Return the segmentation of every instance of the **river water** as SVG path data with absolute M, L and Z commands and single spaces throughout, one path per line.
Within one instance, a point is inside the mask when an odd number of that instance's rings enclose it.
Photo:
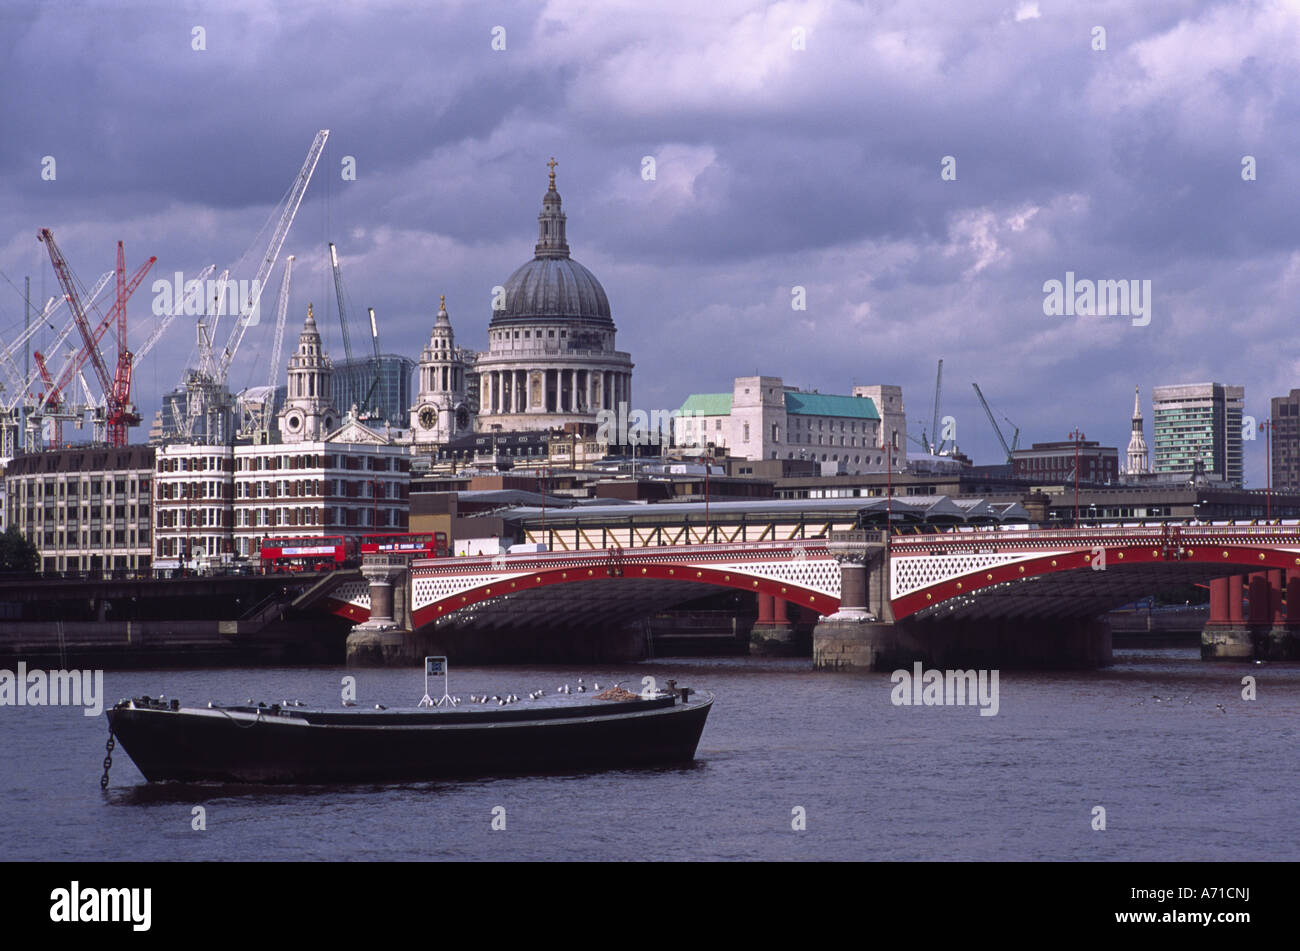
M 272 788 L 147 784 L 119 745 L 106 794 L 99 786 L 108 723 L 71 707 L 0 707 L 6 766 L 0 777 L 0 837 L 15 860 L 612 860 L 646 859 L 943 860 L 1272 860 L 1300 858 L 1300 665 L 1204 663 L 1194 650 L 1117 651 L 1115 666 L 1096 672 L 1000 672 L 997 716 L 981 716 L 976 706 L 895 706 L 890 674 L 818 674 L 806 660 L 664 659 L 610 669 L 507 667 L 452 669 L 453 693 L 519 693 L 586 679 L 638 687 L 645 675 L 713 692 L 717 697 L 693 766 L 382 786 Z M 376 671 L 317 668 L 106 672 L 107 699 L 162 693 L 191 705 L 291 698 L 332 709 L 340 706 L 341 678 L 355 675 L 359 702 L 412 707 L 424 691 L 421 669 Z M 1246 674 L 1257 678 L 1257 699 L 1241 698 Z M 1096 806 L 1105 809 L 1105 830 L 1094 830 Z M 202 806 L 206 829 L 195 830 L 195 806 Z

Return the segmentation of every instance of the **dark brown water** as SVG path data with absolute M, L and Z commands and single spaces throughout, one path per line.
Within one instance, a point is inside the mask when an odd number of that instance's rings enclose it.
M 1117 665 L 1097 673 L 1001 673 L 998 716 L 981 717 L 976 707 L 894 707 L 889 674 L 853 675 L 814 673 L 806 661 L 664 660 L 612 669 L 508 668 L 452 669 L 453 693 L 519 693 L 578 680 L 639 682 L 648 675 L 715 692 L 717 698 L 693 767 L 572 774 L 391 786 L 254 788 L 147 784 L 119 746 L 107 794 L 98 788 L 108 724 L 70 707 L 0 707 L 6 765 L 0 778 L 0 834 L 11 860 L 655 859 L 1023 859 L 1156 860 L 1300 858 L 1300 666 L 1204 664 L 1193 650 L 1117 652 Z M 161 692 L 190 704 L 295 698 L 329 708 L 339 706 L 341 677 L 352 674 L 362 703 L 412 706 L 423 693 L 422 672 L 314 668 L 106 673 L 108 699 Z M 1241 677 L 1256 676 L 1258 699 L 1243 701 Z M 1092 830 L 1094 806 L 1106 809 L 1106 831 Z M 195 806 L 205 809 L 206 831 L 192 829 Z M 796 806 L 806 814 L 806 831 L 791 829 Z M 505 809 L 505 830 L 491 829 L 497 806 Z

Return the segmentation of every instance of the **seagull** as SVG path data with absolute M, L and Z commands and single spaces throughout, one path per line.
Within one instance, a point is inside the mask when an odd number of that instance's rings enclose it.
M 1226 713 L 1226 709 L 1223 704 L 1216 704 L 1216 706 L 1222 713 Z
M 600 686 L 598 682 L 593 682 L 593 690 L 600 690 Z
M 578 692 L 585 692 L 586 688 L 580 681 L 578 687 Z
M 346 707 L 352 707 L 356 706 L 356 702 L 349 700 L 343 700 L 342 705 Z
M 379 710 L 383 710 L 388 709 L 383 705 L 379 704 L 375 704 L 373 709 Z

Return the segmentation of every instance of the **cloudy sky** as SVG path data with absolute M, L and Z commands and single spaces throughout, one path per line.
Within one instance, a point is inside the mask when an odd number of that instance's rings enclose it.
M 218 264 L 251 279 L 266 239 L 257 237 L 322 127 L 332 135 L 283 252 L 297 255 L 287 348 L 313 300 L 332 355 L 342 350 L 324 243 L 340 246 L 357 347 L 367 344 L 364 307 L 376 307 L 384 349 L 418 356 L 444 293 L 460 343 L 485 349 L 492 289 L 531 256 L 548 157 L 555 156 L 573 255 L 601 279 L 635 368 L 634 401 L 642 408 L 677 407 L 689 392 L 729 390 L 733 376 L 762 372 L 821 392 L 846 393 L 854 383 L 901 383 L 913 432 L 930 419 L 936 360 L 944 359 L 942 414 L 955 417 L 959 445 L 981 462 L 1000 461 L 997 443 L 969 384 L 978 381 L 997 412 L 1021 427 L 1022 442 L 1061 439 L 1073 428 L 1124 450 L 1135 385 L 1142 386 L 1149 441 L 1152 385 L 1209 380 L 1246 385 L 1246 413 L 1265 418 L 1270 397 L 1300 386 L 1295 311 L 1300 282 L 1296 211 L 1300 177 L 1300 3 L 1290 2 L 790 2 L 389 2 L 5 3 L 0 15 L 0 340 L 22 330 L 22 276 L 32 275 L 34 298 L 57 290 L 37 229 L 48 226 L 85 284 L 113 265 L 116 240 L 125 240 L 129 267 L 156 254 L 154 279 Z M 1045 281 L 1150 280 L 1150 317 L 1044 314 Z M 193 319 L 178 318 L 136 374 L 136 398 L 148 420 L 195 353 Z M 235 388 L 266 382 L 273 322 L 250 329 L 230 377 Z M 155 326 L 150 288 L 143 285 L 129 308 L 133 347 Z M 1246 445 L 1248 483 L 1264 484 L 1263 440 Z M 793 309 L 792 288 L 806 288 L 806 310 Z M 262 307 L 272 311 L 279 265 Z

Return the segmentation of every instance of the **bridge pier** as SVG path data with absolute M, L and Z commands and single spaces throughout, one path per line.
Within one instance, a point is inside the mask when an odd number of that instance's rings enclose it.
M 775 656 L 791 656 L 798 652 L 794 637 L 795 629 L 793 624 L 789 619 L 786 599 L 774 595 L 759 593 L 757 597 L 758 607 L 758 617 L 750 632 L 750 650 L 753 654 Z
M 369 583 L 370 605 L 370 618 L 352 629 L 346 640 L 346 661 L 349 666 L 402 666 L 415 662 L 417 653 L 413 633 L 395 620 L 395 585 L 400 582 L 404 589 L 407 570 L 406 556 L 386 554 L 365 555 L 362 566 L 362 574 Z
M 1210 582 L 1210 618 L 1202 632 L 1202 659 L 1273 660 L 1300 660 L 1300 571 L 1293 569 L 1269 569 L 1245 576 L 1237 575 Z M 1243 588 L 1248 601 L 1248 609 L 1243 618 L 1242 603 Z
M 882 645 L 894 636 L 895 627 L 888 597 L 889 560 L 885 553 L 883 532 L 832 532 L 827 548 L 839 564 L 841 575 L 840 609 L 818 621 L 813 634 L 813 664 L 815 669 L 836 670 L 861 669 L 878 670 Z

